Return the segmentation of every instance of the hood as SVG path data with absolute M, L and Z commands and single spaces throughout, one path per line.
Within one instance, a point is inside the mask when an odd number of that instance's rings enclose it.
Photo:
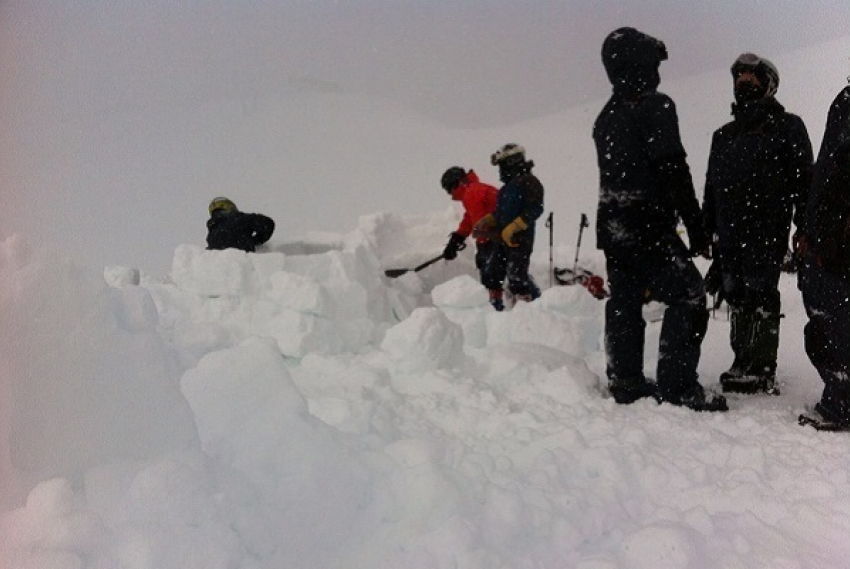
M 661 41 L 633 28 L 625 27 L 614 31 L 606 37 L 602 49 L 602 59 L 606 72 L 615 92 L 626 94 L 636 94 L 655 91 L 660 83 L 659 68 L 661 61 L 667 59 L 666 47 Z

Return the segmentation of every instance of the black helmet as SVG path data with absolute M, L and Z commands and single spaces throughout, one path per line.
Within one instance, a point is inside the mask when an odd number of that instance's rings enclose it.
M 611 32 L 603 42 L 602 51 L 602 61 L 609 79 L 613 85 L 626 81 L 635 70 L 652 71 L 657 71 L 660 63 L 668 58 L 666 46 L 662 41 L 630 27 L 624 27 Z
M 749 71 L 753 73 L 759 80 L 762 84 L 764 92 L 761 96 L 766 98 L 774 96 L 778 90 L 779 80 L 778 70 L 772 62 L 755 54 L 747 52 L 739 55 L 730 68 L 734 81 L 743 73 Z
M 525 155 L 525 149 L 520 145 L 513 143 L 507 143 L 491 155 L 491 164 L 499 167 L 500 177 L 504 182 L 522 173 L 528 172 L 535 164 L 531 161 L 527 161 Z
M 454 166 L 447 169 L 442 176 L 440 182 L 441 186 L 447 193 L 451 194 L 466 177 L 467 173 L 462 167 Z
M 494 153 L 491 156 L 491 164 L 495 166 L 509 166 L 521 164 L 525 162 L 525 149 L 520 145 L 513 143 L 507 143 L 501 147 Z

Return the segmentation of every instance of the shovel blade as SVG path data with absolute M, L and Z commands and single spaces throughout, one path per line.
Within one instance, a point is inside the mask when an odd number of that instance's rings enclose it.
M 405 274 L 411 270 L 409 269 L 391 269 L 385 271 L 385 275 L 390 278 L 397 278 Z

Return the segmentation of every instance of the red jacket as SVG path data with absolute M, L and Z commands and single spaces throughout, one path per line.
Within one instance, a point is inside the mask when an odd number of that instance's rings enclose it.
M 467 238 L 471 233 L 474 226 L 483 216 L 495 212 L 498 195 L 498 189 L 485 183 L 480 182 L 476 173 L 470 169 L 465 178 L 452 193 L 452 199 L 462 202 L 465 212 L 463 217 L 456 232 Z M 487 242 L 487 238 L 478 238 L 476 242 L 481 243 Z

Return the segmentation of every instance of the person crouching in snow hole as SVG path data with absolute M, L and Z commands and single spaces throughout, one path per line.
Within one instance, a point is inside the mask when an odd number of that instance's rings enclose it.
M 256 213 L 247 213 L 239 211 L 234 202 L 224 197 L 217 197 L 212 200 L 208 207 L 210 217 L 207 223 L 207 249 L 220 250 L 231 248 L 239 249 L 248 252 L 255 252 L 256 246 L 267 242 L 273 233 L 275 225 L 272 219 L 264 215 Z

